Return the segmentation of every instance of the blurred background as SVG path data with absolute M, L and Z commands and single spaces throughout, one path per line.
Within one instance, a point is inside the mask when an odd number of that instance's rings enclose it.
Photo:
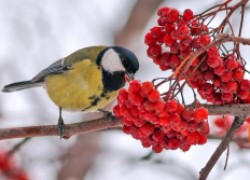
M 191 8 L 196 13 L 200 13 L 210 6 L 223 1 L 217 0 L 204 1 L 194 0 L 137 0 L 107 0 L 103 1 L 99 0 L 86 1 L 76 0 L 45 0 L 41 1 L 33 0 L 0 0 L 0 7 L 0 87 L 13 82 L 30 79 L 40 71 L 56 60 L 65 56 L 85 46 L 98 45 L 120 45 L 133 50 L 140 60 L 140 70 L 136 78 L 140 80 L 151 80 L 155 77 L 162 77 L 164 73 L 146 56 L 146 46 L 144 42 L 144 35 L 152 26 L 156 25 L 156 9 L 162 5 L 174 7 L 182 11 L 187 8 Z M 16 161 L 27 173 L 30 179 L 43 180 L 76 180 L 80 179 L 91 180 L 107 180 L 111 179 L 130 180 L 138 179 L 143 180 L 160 179 L 187 180 L 197 179 L 199 170 L 204 166 L 220 141 L 211 139 L 205 146 L 195 146 L 185 153 L 179 150 L 175 151 L 165 151 L 159 154 L 153 154 L 151 158 L 144 158 L 150 153 L 150 149 L 144 149 L 139 142 L 118 130 L 108 130 L 104 132 L 72 137 L 68 140 L 51 137 L 33 138 L 25 143 L 15 154 Z M 47 96 L 46 91 L 42 88 L 38 88 L 9 94 L 0 93 L 0 128 L 49 124 L 56 124 L 58 116 L 58 109 Z M 209 179 L 231 180 L 236 178 L 245 179 L 250 176 L 250 151 L 240 149 L 232 143 L 230 150 L 230 157 L 227 169 L 224 173 L 225 153 L 210 174 Z M 93 119 L 101 115 L 97 113 L 62 112 L 66 123 L 71 123 Z M 0 142 L 0 150 L 9 150 L 16 144 L 23 140 L 15 139 L 13 140 L 5 140 Z M 249 37 L 250 24 L 245 24 L 242 36 Z M 246 54 L 250 47 L 241 47 L 243 57 L 248 58 Z M 236 26 L 240 13 L 232 17 Z M 7 179 L 0 172 L 0 179 Z M 249 12 L 244 19 L 249 20 Z

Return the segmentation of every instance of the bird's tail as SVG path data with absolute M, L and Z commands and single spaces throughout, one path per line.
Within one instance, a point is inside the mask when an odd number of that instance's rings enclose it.
M 25 89 L 39 86 L 43 84 L 43 82 L 39 82 L 25 81 L 21 81 L 23 82 L 18 82 L 7 85 L 3 87 L 2 91 L 5 92 L 10 92 L 17 91 Z

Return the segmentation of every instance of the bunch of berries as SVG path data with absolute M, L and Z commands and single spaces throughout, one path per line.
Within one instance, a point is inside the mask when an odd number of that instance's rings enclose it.
M 139 139 L 144 147 L 151 147 L 156 152 L 160 152 L 164 149 L 175 149 L 179 148 L 186 152 L 193 145 L 206 143 L 209 130 L 209 126 L 207 121 L 208 115 L 207 108 L 201 107 L 194 109 L 186 109 L 176 99 L 169 99 L 165 101 L 160 97 L 160 94 L 151 82 L 145 82 L 141 83 L 138 81 L 132 81 L 129 85 L 128 90 L 124 89 L 120 91 L 117 99 L 118 103 L 113 110 L 115 116 L 120 118 L 123 125 L 123 131 L 128 134 L 131 134 L 135 139 Z
M 5 176 L 7 178 L 5 179 L 18 180 L 27 180 L 29 179 L 27 175 L 21 168 L 16 165 L 13 158 L 9 157 L 8 156 L 8 152 L 0 152 L 0 174 Z
M 162 70 L 166 70 L 170 69 L 174 71 L 191 53 L 200 49 L 201 48 L 210 44 L 211 40 L 207 26 L 194 15 L 192 10 L 186 9 L 181 16 L 179 11 L 173 8 L 165 7 L 158 9 L 158 26 L 153 27 L 145 36 L 145 42 L 148 46 L 147 52 L 148 56 L 152 58 L 155 63 L 159 65 Z M 250 81 L 244 78 L 244 69 L 240 60 L 238 60 L 234 54 L 230 54 L 221 56 L 218 47 L 211 47 L 191 62 L 191 65 L 185 74 L 178 74 L 181 79 L 185 79 L 192 88 L 197 88 L 198 92 L 202 98 L 213 104 L 244 103 L 250 103 Z
M 171 8 L 165 6 L 159 9 L 157 14 L 159 15 L 158 22 L 158 26 L 153 27 L 145 36 L 145 42 L 148 46 L 147 52 L 148 56 L 152 58 L 155 63 L 159 65 L 162 70 L 166 70 L 170 69 L 174 70 L 180 65 L 181 61 L 187 57 L 193 51 L 209 44 L 211 40 L 208 34 L 208 27 L 201 22 L 198 21 L 195 17 L 192 10 L 188 9 L 184 11 L 182 17 L 177 9 Z M 192 64 L 194 65 L 198 65 L 198 59 Z
M 208 50 L 204 63 L 203 61 L 198 68 L 192 67 L 188 70 L 187 74 L 189 78 L 188 80 L 189 84 L 192 88 L 197 88 L 198 92 L 202 98 L 213 104 L 221 104 L 244 103 L 250 103 L 250 81 L 244 78 L 244 71 L 243 67 L 239 61 L 238 61 L 234 55 L 229 55 L 222 57 L 219 55 L 219 51 L 217 47 L 213 47 Z

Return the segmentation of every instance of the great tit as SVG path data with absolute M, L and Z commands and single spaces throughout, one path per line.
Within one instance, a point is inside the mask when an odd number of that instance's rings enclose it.
M 31 80 L 14 83 L 5 86 L 2 90 L 4 92 L 11 92 L 39 86 L 44 86 L 53 102 L 59 107 L 58 132 L 62 138 L 65 126 L 61 113 L 62 109 L 72 111 L 93 111 L 101 109 L 112 101 L 117 96 L 119 89 L 125 86 L 126 80 L 132 80 L 139 67 L 139 62 L 135 54 L 129 50 L 119 46 L 113 46 L 109 47 L 103 46 L 94 46 L 81 49 L 64 58 L 58 60 L 40 72 L 34 77 Z

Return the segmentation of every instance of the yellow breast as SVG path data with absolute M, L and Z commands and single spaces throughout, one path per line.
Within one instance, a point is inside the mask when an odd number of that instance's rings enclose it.
M 75 64 L 74 65 L 71 70 L 66 71 L 65 73 L 59 74 L 50 75 L 46 77 L 45 82 L 46 87 L 48 94 L 55 104 L 60 107 L 67 110 L 76 111 L 87 109 L 85 110 L 94 110 L 102 108 L 110 102 L 115 98 L 117 94 L 116 92 L 108 93 L 105 97 L 101 97 L 102 91 L 103 93 L 102 75 L 101 71 L 98 69 L 97 65 L 87 58 L 86 60 L 80 61 Z

